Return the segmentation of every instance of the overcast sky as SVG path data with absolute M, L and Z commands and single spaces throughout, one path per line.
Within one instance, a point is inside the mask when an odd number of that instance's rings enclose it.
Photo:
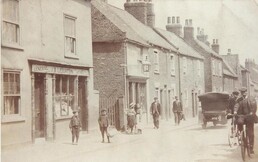
M 258 0 L 153 0 L 154 6 L 156 23 L 156 27 L 164 29 L 166 25 L 168 16 L 180 16 L 181 24 L 184 25 L 185 19 L 193 19 L 193 25 L 195 28 L 195 35 L 196 33 L 196 28 L 199 27 L 204 28 L 204 31 L 208 36 L 209 41 L 212 42 L 212 39 L 219 39 L 220 49 L 220 54 L 226 54 L 229 47 L 234 54 L 239 54 L 240 61 L 244 66 L 244 59 L 249 58 L 255 59 L 255 62 L 258 63 Z M 108 3 L 120 8 L 124 9 L 123 5 L 126 0 L 108 0 Z

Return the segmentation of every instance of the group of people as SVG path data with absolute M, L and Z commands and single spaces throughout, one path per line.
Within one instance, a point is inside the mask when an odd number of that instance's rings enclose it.
M 142 113 L 142 109 L 139 103 L 135 104 L 136 103 L 130 103 L 129 108 L 129 109 L 125 112 L 127 116 L 127 131 L 132 134 L 133 133 L 142 134 L 141 121 Z
M 172 106 L 172 110 L 174 114 L 175 125 L 179 125 L 181 120 L 184 119 L 185 121 L 185 117 L 183 113 L 183 107 L 181 102 L 179 101 L 178 96 L 175 96 L 175 101 L 174 101 Z M 154 101 L 151 105 L 150 113 L 151 113 L 153 117 L 154 129 L 159 129 L 159 117 L 161 113 L 161 106 L 159 102 L 158 103 L 158 98 L 156 97 L 154 97 Z
M 254 154 L 254 149 L 253 151 L 254 143 L 254 123 L 257 123 L 258 117 L 256 116 L 257 106 L 256 100 L 252 97 L 247 95 L 247 89 L 244 87 L 236 91 L 232 92 L 232 94 L 229 100 L 228 111 L 228 113 L 236 115 L 236 117 L 239 115 L 244 115 L 247 117 L 245 118 L 236 118 L 236 120 L 231 122 L 233 123 L 232 124 L 237 125 L 238 130 L 241 131 L 243 130 L 243 124 L 246 124 L 247 135 L 249 139 L 250 143 L 250 153 L 253 154 Z

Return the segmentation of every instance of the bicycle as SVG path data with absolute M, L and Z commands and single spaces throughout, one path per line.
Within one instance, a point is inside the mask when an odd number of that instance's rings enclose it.
M 246 157 L 246 153 L 247 151 L 247 155 L 250 157 L 251 157 L 250 152 L 250 144 L 249 139 L 247 135 L 246 124 L 246 117 L 249 115 L 237 115 L 238 118 L 243 118 L 240 120 L 242 120 L 241 124 L 243 125 L 243 128 L 241 132 L 240 133 L 240 138 L 241 144 L 240 142 L 241 149 L 241 153 L 243 161 L 245 161 Z
M 241 142 L 240 139 L 240 134 L 241 136 L 240 132 L 237 127 L 237 124 L 235 124 L 236 119 L 235 115 L 229 114 L 228 113 L 227 118 L 232 118 L 231 126 L 228 133 L 228 139 L 229 145 L 230 147 L 237 146 L 237 142 L 238 144 L 239 146 Z

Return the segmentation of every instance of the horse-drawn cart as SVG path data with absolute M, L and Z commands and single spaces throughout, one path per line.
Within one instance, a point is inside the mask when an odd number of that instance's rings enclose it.
M 202 125 L 203 128 L 206 128 L 208 122 L 213 122 L 214 127 L 215 126 L 218 124 L 226 124 L 227 122 L 226 116 L 227 112 L 228 103 L 229 95 L 228 93 L 220 93 L 214 92 L 210 92 L 198 96 L 199 99 L 201 103 L 202 113 L 201 112 L 203 122 Z

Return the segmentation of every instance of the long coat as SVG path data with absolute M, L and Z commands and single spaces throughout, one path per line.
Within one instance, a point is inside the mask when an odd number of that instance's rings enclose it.
M 257 105 L 256 101 L 253 97 L 249 97 L 245 98 L 241 97 L 237 100 L 237 104 L 235 106 L 235 111 L 236 111 L 238 115 L 247 115 L 251 113 L 252 112 L 255 116 L 257 109 Z

